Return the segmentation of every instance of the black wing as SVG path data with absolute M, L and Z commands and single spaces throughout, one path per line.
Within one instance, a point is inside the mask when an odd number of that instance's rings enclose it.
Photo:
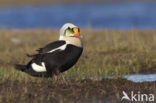
M 46 65 L 47 72 L 51 72 L 49 73 L 54 72 L 56 74 L 60 73 L 58 72 L 63 72 L 67 70 L 75 64 L 81 55 L 83 50 L 83 48 L 77 47 L 69 44 L 69 46 L 68 44 L 65 50 L 57 50 L 52 53 L 46 53 L 42 59 L 43 63 L 44 61 Z
M 46 72 L 33 72 L 35 77 L 35 75 L 41 76 L 39 75 L 43 73 L 45 77 L 49 77 L 53 75 L 54 74 L 60 74 L 58 73 L 63 72 L 67 70 L 75 64 L 81 55 L 83 50 L 83 48 L 80 48 L 69 44 L 69 46 L 68 44 L 65 50 L 57 50 L 52 53 L 48 53 L 40 54 L 36 55 L 27 65 L 27 68 L 31 68 L 31 64 L 34 63 L 36 63 L 38 65 L 43 65 L 40 63 L 44 62 L 46 67 Z
M 41 54 L 49 52 L 49 51 L 59 47 L 65 44 L 66 42 L 62 40 L 60 41 L 56 41 L 49 44 L 42 48 L 40 48 L 36 51 L 39 51 L 37 52 Z
M 38 54 L 35 54 L 31 55 L 27 54 L 28 57 L 35 57 L 39 55 L 44 54 L 50 51 L 51 50 L 52 50 L 61 46 L 65 44 L 66 42 L 62 40 L 58 40 L 60 41 L 56 41 L 49 44 L 42 48 L 40 48 L 37 50 L 35 51 L 38 51 Z

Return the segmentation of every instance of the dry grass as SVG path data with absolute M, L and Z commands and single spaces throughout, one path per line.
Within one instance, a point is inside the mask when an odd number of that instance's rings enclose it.
M 126 1 L 131 2 L 133 1 L 134 2 L 139 1 L 143 2 L 141 1 L 148 1 L 146 2 L 153 1 L 155 0 L 84 0 L 86 1 L 82 0 L 0 0 L 0 5 L 23 5 L 28 4 L 26 5 L 31 4 L 36 4 L 34 5 L 39 4 L 49 4 L 64 3 L 69 3 L 67 4 L 72 3 L 99 3 L 114 2 L 128 2 Z
M 102 30 L 94 30 L 86 29 L 81 31 L 84 37 L 83 39 L 84 45 L 84 51 L 82 56 L 77 64 L 72 69 L 62 74 L 66 78 L 71 78 L 78 79 L 91 78 L 95 79 L 99 76 L 118 75 L 116 76 L 134 73 L 151 73 L 156 72 L 155 67 L 156 69 L 156 46 L 155 48 L 156 42 L 156 31 L 146 31 L 132 30 L 124 31 Z M 59 37 L 57 30 L 41 30 L 38 29 L 34 30 L 0 30 L 0 38 L 1 36 L 0 44 L 0 62 L 1 68 L 0 70 L 3 76 L 7 77 L 6 72 L 12 77 L 18 73 L 14 70 L 13 65 L 17 63 L 25 64 L 31 59 L 26 57 L 26 54 L 31 54 L 36 53 L 35 50 L 45 45 L 58 39 Z M 10 70 L 15 73 L 12 76 Z
M 82 0 L 76 0 L 78 1 L 74 0 L 76 1 L 72 0 L 0 0 L 0 5 L 17 5 L 21 4 L 19 5 L 23 4 L 21 5 L 26 4 L 49 4 L 64 3 L 81 3 L 79 2 L 87 3 L 102 2 L 107 2 L 111 0 L 101 0 L 95 1 L 97 0 L 84 0 L 86 1 Z
M 48 30 L 34 29 L 32 30 L 0 30 L 0 88 L 0 102 L 10 103 L 9 102 L 15 103 L 32 102 L 30 103 L 46 102 L 65 103 L 69 102 L 74 103 L 77 101 L 80 103 L 84 103 L 84 100 L 89 103 L 94 101 L 99 100 L 105 101 L 112 100 L 120 102 L 121 93 L 124 90 L 128 92 L 133 91 L 140 91 L 143 93 L 156 93 L 155 82 L 151 83 L 134 83 L 124 80 L 112 80 L 92 81 L 100 76 L 117 75 L 121 75 L 133 73 L 156 73 L 155 69 L 156 67 L 156 31 L 149 31 L 129 30 L 125 31 L 105 30 L 97 30 L 85 29 L 81 30 L 81 34 L 83 35 L 84 51 L 78 63 L 68 71 L 60 75 L 58 81 L 54 81 L 53 79 L 49 78 L 35 78 L 30 76 L 26 74 L 15 70 L 13 64 L 20 63 L 25 64 L 31 59 L 26 57 L 26 53 L 36 53 L 35 50 L 45 45 L 58 39 L 59 37 L 58 30 Z M 89 77 L 92 80 L 84 80 Z

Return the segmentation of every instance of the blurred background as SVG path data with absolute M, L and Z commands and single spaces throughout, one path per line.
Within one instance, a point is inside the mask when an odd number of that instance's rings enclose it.
M 0 0 L 0 75 L 0 103 L 121 103 L 121 99 L 124 91 L 130 96 L 131 91 L 139 94 L 152 94 L 156 95 L 156 29 L 156 17 L 156 0 Z M 58 30 L 65 22 L 70 22 L 78 26 L 82 29 L 84 48 L 83 54 L 77 64 L 67 71 L 58 76 L 58 80 L 54 80 L 53 78 L 35 78 L 19 71 L 15 70 L 14 65 L 17 64 L 25 64 L 33 58 L 26 57 L 26 54 L 36 54 L 36 49 L 42 47 L 51 42 L 58 40 L 59 37 Z M 123 103 L 133 103 L 129 102 L 123 101 Z
M 156 1 L 154 0 L 84 0 L 77 0 L 79 1 L 73 0 L 0 0 L 0 28 L 5 29 L 3 28 L 9 29 L 20 28 L 18 29 L 40 28 L 59 28 L 63 24 L 67 22 L 71 22 L 77 25 L 82 28 L 105 29 L 135 29 L 133 28 L 140 29 L 155 29 L 156 27 Z

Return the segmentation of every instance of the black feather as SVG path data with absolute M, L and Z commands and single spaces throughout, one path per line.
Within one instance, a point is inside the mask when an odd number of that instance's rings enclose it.
M 17 65 L 14 67 L 18 70 L 28 73 L 29 75 L 43 77 L 50 77 L 55 74 L 56 75 L 67 70 L 73 66 L 77 61 L 81 55 L 83 50 L 83 48 L 75 46 L 71 44 L 68 44 L 65 49 L 66 50 L 56 50 L 50 53 L 48 53 L 48 52 L 61 46 L 65 44 L 67 42 L 63 41 L 56 41 L 56 42 L 49 44 L 43 48 L 41 48 L 38 50 L 39 52 L 38 54 L 30 55 L 29 54 L 26 56 L 31 57 L 32 57 L 32 60 L 27 63 L 27 65 Z M 33 67 L 32 66 L 33 63 L 38 64 L 36 65 L 42 66 L 42 63 L 44 63 L 46 68 L 46 71 L 41 72 L 35 71 Z
M 45 53 L 49 52 L 49 51 L 59 47 L 65 44 L 66 42 L 62 40 L 60 41 L 56 41 L 49 44 L 42 48 L 37 49 L 36 51 L 38 51 L 38 53 Z
M 27 69 L 26 65 L 24 65 L 17 64 L 15 65 L 15 69 L 16 69 L 20 71 L 25 71 Z

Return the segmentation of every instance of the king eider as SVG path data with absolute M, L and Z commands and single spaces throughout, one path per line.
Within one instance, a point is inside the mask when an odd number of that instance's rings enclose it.
M 51 77 L 54 75 L 58 75 L 58 74 L 67 70 L 70 68 L 77 62 L 81 55 L 83 50 L 83 46 L 81 41 L 80 32 L 79 28 L 76 26 L 70 23 L 65 23 L 60 30 L 60 36 L 59 40 L 51 43 L 42 48 L 38 49 L 38 53 L 34 55 L 28 55 L 28 57 L 32 57 L 32 60 L 26 65 L 20 65 L 18 64 L 14 67 L 18 70 L 28 73 L 29 75 L 41 77 Z

